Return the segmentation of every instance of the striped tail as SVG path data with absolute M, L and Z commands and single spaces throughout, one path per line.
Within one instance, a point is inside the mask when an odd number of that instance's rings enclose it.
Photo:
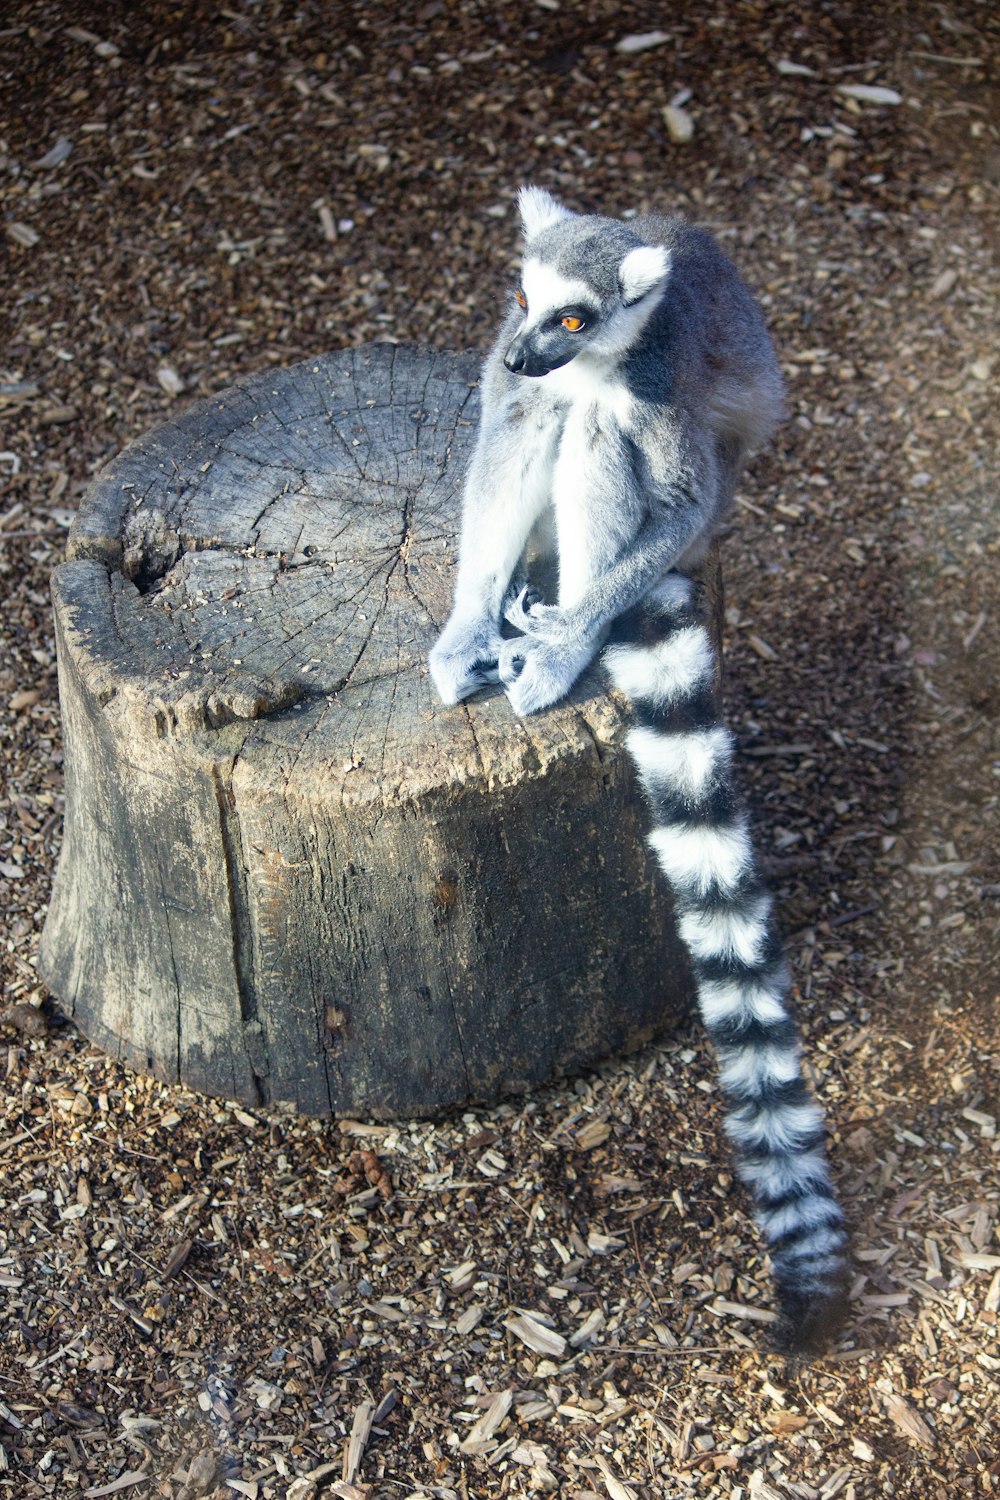
M 603 660 L 615 686 L 629 698 L 636 720 L 626 739 L 654 818 L 649 840 L 673 892 L 680 934 L 692 961 L 700 1012 L 716 1051 L 726 1103 L 725 1129 L 733 1145 L 738 1173 L 753 1193 L 757 1220 L 770 1250 L 779 1303 L 778 1344 L 790 1352 L 821 1348 L 842 1320 L 848 1279 L 848 1247 L 843 1217 L 829 1179 L 822 1114 L 803 1081 L 797 1032 L 789 997 L 790 979 L 772 914 L 772 903 L 757 871 L 746 818 L 732 786 L 732 737 L 721 724 L 713 690 L 715 651 L 694 604 L 694 585 L 680 574 L 670 574 L 615 623 Z

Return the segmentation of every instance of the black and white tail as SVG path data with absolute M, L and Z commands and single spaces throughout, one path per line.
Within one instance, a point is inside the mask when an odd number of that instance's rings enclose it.
M 694 584 L 680 574 L 670 574 L 615 624 L 602 660 L 617 688 L 629 698 L 636 720 L 626 739 L 654 818 L 649 840 L 673 892 L 680 934 L 691 958 L 701 1015 L 716 1050 L 726 1102 L 725 1129 L 733 1145 L 738 1173 L 753 1193 L 757 1220 L 770 1251 L 779 1301 L 778 1343 L 787 1350 L 820 1348 L 841 1320 L 848 1279 L 848 1248 L 843 1217 L 829 1180 L 822 1115 L 803 1080 L 797 1032 L 789 997 L 790 981 L 767 892 L 757 871 L 746 819 L 732 785 L 732 737 L 721 724 L 713 690 L 715 658 L 711 640 L 696 610 Z

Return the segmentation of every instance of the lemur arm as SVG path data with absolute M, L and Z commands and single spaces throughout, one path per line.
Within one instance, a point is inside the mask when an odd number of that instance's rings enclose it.
M 634 605 L 710 530 L 718 476 L 709 451 L 687 450 L 686 461 L 658 485 L 654 496 L 644 495 L 634 470 L 625 482 L 622 473 L 601 472 L 601 465 L 589 466 L 583 492 L 574 498 L 580 524 L 592 531 L 590 578 L 572 603 L 553 605 L 529 601 L 524 592 L 507 608 L 506 619 L 524 634 L 515 640 L 501 643 L 498 671 L 515 712 L 523 715 L 544 709 L 564 695 L 600 649 L 612 621 Z M 609 517 L 607 494 L 618 490 L 620 514 L 646 515 L 632 536 L 624 528 L 600 524 Z
M 452 612 L 428 659 L 437 691 L 445 703 L 454 704 L 498 679 L 498 660 L 502 644 L 501 623 L 531 530 L 548 498 L 551 440 L 519 444 L 500 440 L 492 426 L 483 424 L 470 468 L 464 494 L 455 597 Z
M 644 597 L 659 578 L 665 574 L 699 532 L 697 525 L 680 531 L 649 520 L 624 554 L 591 584 L 577 603 L 569 607 L 526 602 L 526 589 L 507 608 L 506 619 L 524 634 L 501 643 L 498 660 L 500 676 L 514 711 L 522 716 L 542 710 L 562 698 L 600 650 L 612 621 Z
M 682 557 L 706 526 L 704 514 L 691 502 L 683 515 L 673 513 L 666 524 L 661 516 L 649 518 L 628 548 L 589 585 L 581 597 L 571 606 L 552 605 L 530 600 L 530 591 L 524 588 L 506 609 L 506 620 L 523 633 L 553 646 L 593 641 L 596 649 L 613 620 L 637 603 L 659 579 Z

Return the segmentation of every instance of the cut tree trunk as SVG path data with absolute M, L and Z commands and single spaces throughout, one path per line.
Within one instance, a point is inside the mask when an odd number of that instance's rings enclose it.
M 461 481 L 477 422 L 476 363 L 468 357 L 384 347 L 335 354 L 246 381 L 122 453 L 91 487 L 53 580 L 67 781 L 65 838 L 43 941 L 42 974 L 85 1035 L 131 1065 L 208 1093 L 253 1104 L 287 1100 L 309 1114 L 416 1115 L 517 1091 L 647 1039 L 685 1007 L 691 988 L 667 898 L 645 846 L 645 814 L 621 745 L 626 711 L 594 668 L 561 706 L 519 721 L 498 689 L 453 708 L 435 700 L 425 657 L 450 608 Z

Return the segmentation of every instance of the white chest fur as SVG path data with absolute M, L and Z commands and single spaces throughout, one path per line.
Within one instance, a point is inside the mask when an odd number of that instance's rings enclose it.
M 623 434 L 631 426 L 633 399 L 625 385 L 603 366 L 577 359 L 544 377 L 545 387 L 568 404 L 553 475 L 552 492 L 559 557 L 559 599 L 564 608 L 577 602 L 597 572 L 597 558 L 604 553 L 604 526 L 595 526 L 593 498 L 599 511 L 607 506 L 613 481 L 614 463 Z
M 631 424 L 633 399 L 626 386 L 614 372 L 614 368 L 599 362 L 578 358 L 544 377 L 545 387 L 558 397 L 570 403 L 569 421 L 587 419 L 598 422 L 612 418 L 623 428 Z

